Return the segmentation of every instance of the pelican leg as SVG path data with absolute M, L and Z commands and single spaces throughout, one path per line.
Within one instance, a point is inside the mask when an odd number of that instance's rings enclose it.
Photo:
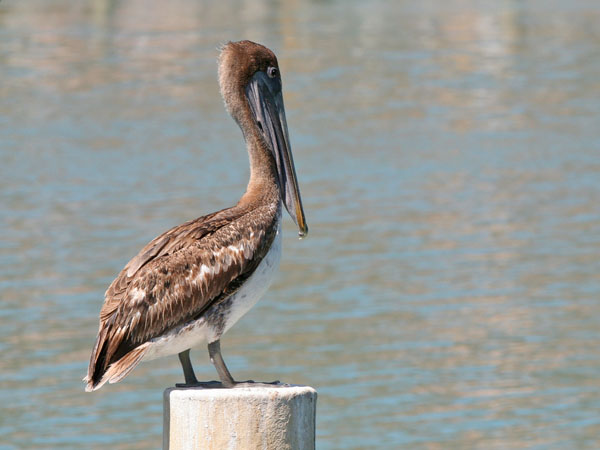
M 208 344 L 209 355 L 212 363 L 213 363 L 219 375 L 223 387 L 230 388 L 238 386 L 239 387 L 256 387 L 260 386 L 277 387 L 281 387 L 290 386 L 287 384 L 283 384 L 278 381 L 276 381 L 269 383 L 256 382 L 252 380 L 249 380 L 241 382 L 236 382 L 231 375 L 222 357 L 220 349 L 220 341 L 218 340 Z
M 184 373 L 185 380 L 185 384 L 177 384 L 178 387 L 188 386 L 193 385 L 197 385 L 198 381 L 195 375 L 190 359 L 189 353 L 190 349 L 178 354 Z
M 221 354 L 220 345 L 220 339 L 208 344 L 208 348 L 209 354 L 211 361 L 214 365 L 219 375 L 221 382 L 224 387 L 233 387 L 236 383 L 230 373 L 225 363 Z

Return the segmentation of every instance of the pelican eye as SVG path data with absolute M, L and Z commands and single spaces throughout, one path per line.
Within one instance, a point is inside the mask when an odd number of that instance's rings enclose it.
M 279 71 L 276 67 L 272 66 L 269 66 L 267 70 L 267 74 L 270 78 L 274 78 L 278 76 L 279 72 Z

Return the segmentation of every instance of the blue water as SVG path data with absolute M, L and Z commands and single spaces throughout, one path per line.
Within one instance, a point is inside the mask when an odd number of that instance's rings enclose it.
M 87 395 L 82 386 L 105 289 L 127 261 L 149 240 L 175 224 L 236 203 L 248 180 L 247 159 L 239 130 L 224 111 L 216 80 L 217 47 L 228 40 L 247 38 L 266 44 L 279 54 L 290 135 L 310 231 L 309 238 L 299 241 L 290 219 L 284 226 L 284 254 L 279 278 L 262 301 L 222 340 L 223 353 L 236 379 L 276 379 L 314 386 L 318 391 L 317 448 L 600 448 L 600 330 L 600 138 L 600 9 L 593 0 L 559 1 L 329 2 L 248 2 L 45 1 L 0 2 L 0 300 L 0 448 L 159 448 L 162 441 L 162 390 L 183 379 L 177 357 L 142 364 L 123 382 Z M 191 352 L 199 378 L 217 378 L 204 348 Z

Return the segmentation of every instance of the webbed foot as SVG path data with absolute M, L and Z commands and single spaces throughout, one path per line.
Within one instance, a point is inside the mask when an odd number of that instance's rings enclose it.
M 232 388 L 241 387 L 287 387 L 291 385 L 282 383 L 278 380 L 271 382 L 257 382 L 253 380 L 249 380 L 245 381 L 234 382 Z
M 212 380 L 214 381 L 202 382 L 198 381 L 190 383 L 177 383 L 176 382 L 175 387 L 180 388 L 197 388 L 199 387 L 207 389 L 212 389 L 223 388 L 226 386 L 223 386 L 221 382 Z

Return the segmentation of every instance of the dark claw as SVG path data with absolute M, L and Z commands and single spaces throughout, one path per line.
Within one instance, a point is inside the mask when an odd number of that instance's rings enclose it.
M 262 386 L 267 387 L 286 387 L 290 385 L 286 384 L 283 384 L 278 380 L 271 382 L 256 382 L 252 380 L 246 380 L 248 381 L 239 382 L 235 382 L 234 388 L 235 387 L 258 387 Z
M 217 381 L 210 381 L 208 382 L 185 383 L 176 383 L 175 387 L 180 388 L 198 388 L 198 387 L 207 389 L 211 389 L 224 388 L 224 387 L 221 382 Z

